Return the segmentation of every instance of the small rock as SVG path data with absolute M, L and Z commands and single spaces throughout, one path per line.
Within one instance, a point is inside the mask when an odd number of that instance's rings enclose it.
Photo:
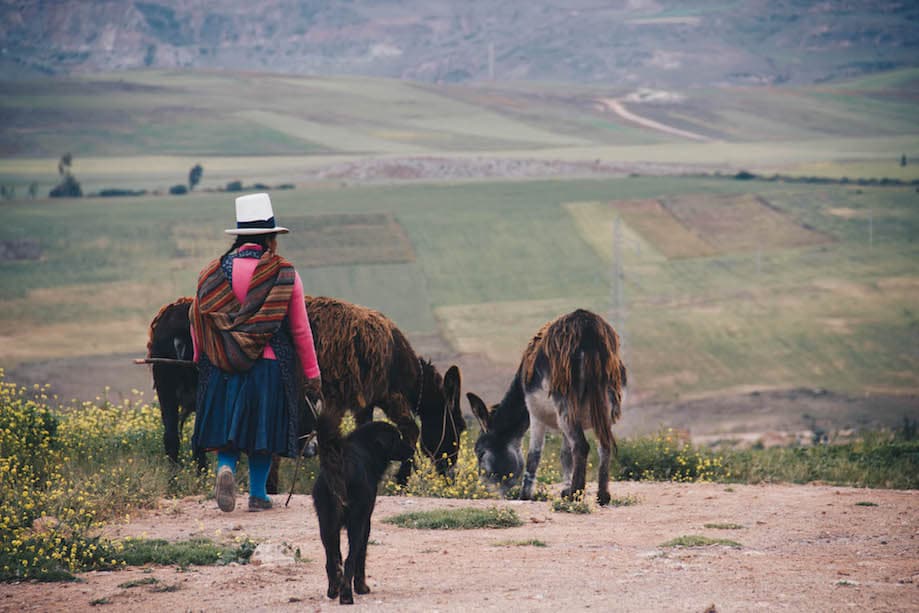
M 295 552 L 289 545 L 276 543 L 262 543 L 257 546 L 250 559 L 249 563 L 256 566 L 265 565 L 274 565 L 278 566 L 291 565 L 296 563 Z

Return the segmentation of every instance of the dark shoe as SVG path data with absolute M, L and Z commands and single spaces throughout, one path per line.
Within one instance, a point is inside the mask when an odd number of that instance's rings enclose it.
M 264 510 L 268 510 L 272 509 L 273 505 L 271 499 L 269 498 L 264 499 L 256 497 L 250 496 L 248 500 L 248 510 L 251 512 L 256 512 Z
M 222 512 L 230 512 L 235 509 L 236 501 L 236 491 L 235 476 L 232 470 L 227 466 L 222 466 L 218 472 L 215 490 L 215 495 L 218 506 Z

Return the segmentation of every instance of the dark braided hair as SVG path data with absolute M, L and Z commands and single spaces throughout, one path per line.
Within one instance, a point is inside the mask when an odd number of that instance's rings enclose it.
M 255 244 L 261 246 L 265 251 L 269 251 L 268 242 L 276 236 L 272 233 L 265 233 L 267 234 L 247 235 L 237 235 L 236 239 L 226 252 L 220 257 L 222 259 L 245 244 Z

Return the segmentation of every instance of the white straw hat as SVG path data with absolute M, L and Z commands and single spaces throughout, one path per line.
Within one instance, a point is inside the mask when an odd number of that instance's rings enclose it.
M 253 235 L 275 233 L 279 234 L 288 233 L 289 229 L 285 227 L 277 226 L 269 195 L 265 193 L 255 193 L 236 198 L 236 211 L 237 227 L 233 229 L 226 229 L 225 233 L 233 235 Z

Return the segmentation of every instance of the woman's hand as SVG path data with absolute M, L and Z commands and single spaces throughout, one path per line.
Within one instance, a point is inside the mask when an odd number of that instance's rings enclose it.
M 307 380 L 304 386 L 304 395 L 314 406 L 318 406 L 322 399 L 322 392 L 321 377 L 315 377 Z

